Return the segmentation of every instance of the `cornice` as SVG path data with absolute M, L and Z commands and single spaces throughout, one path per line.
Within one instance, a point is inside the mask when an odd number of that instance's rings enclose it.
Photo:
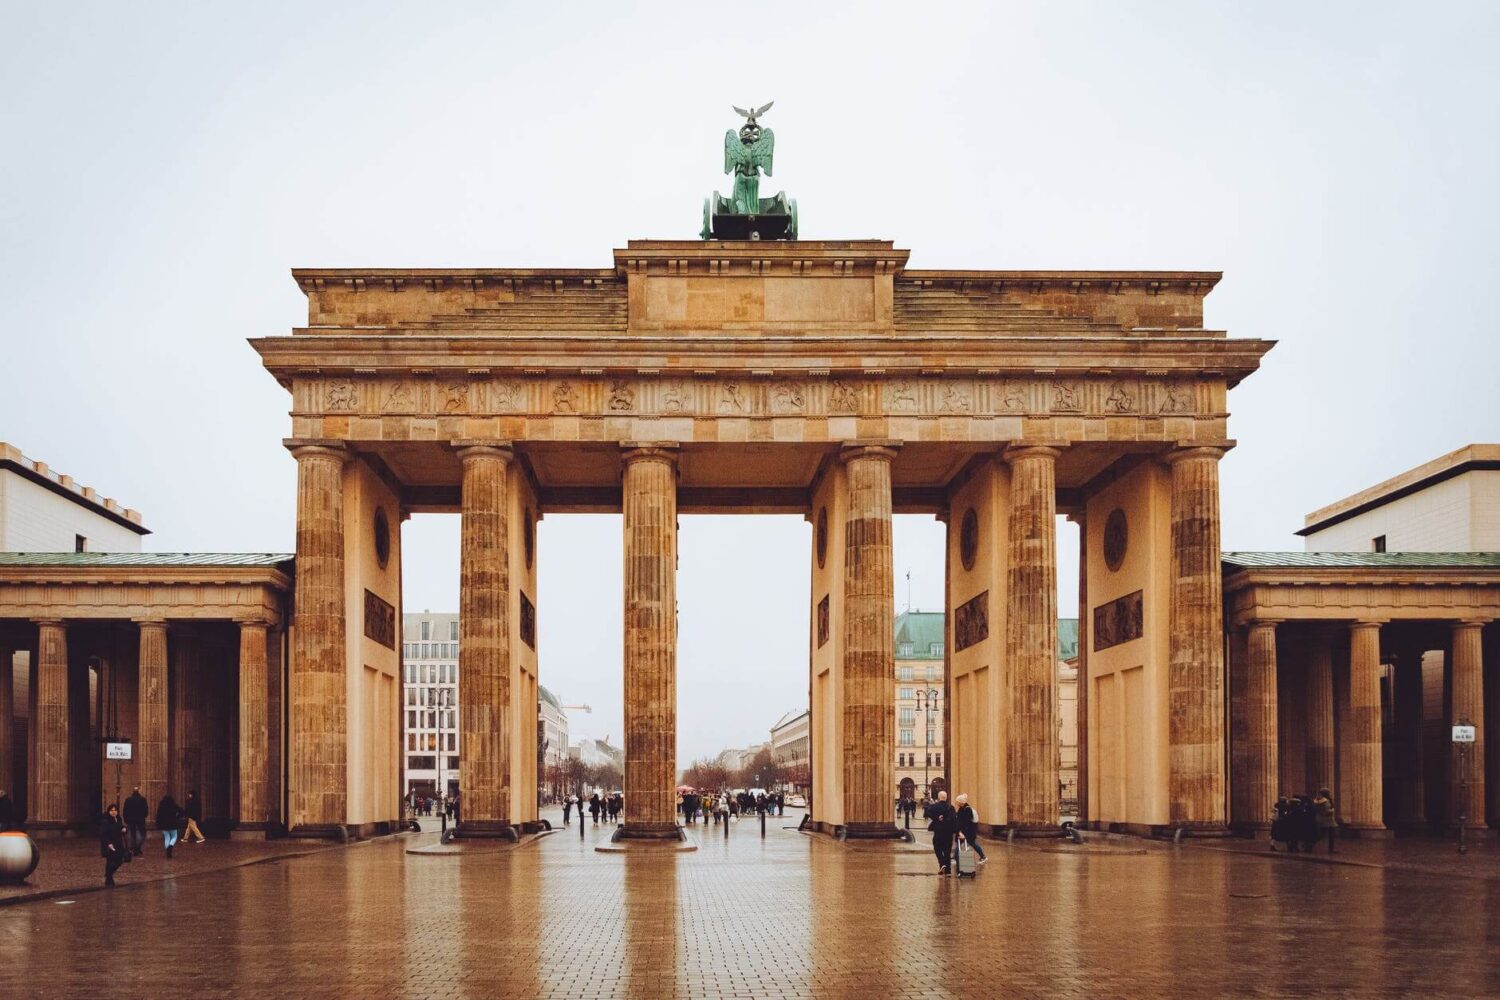
M 0 566 L 0 587 L 19 585 L 141 585 L 154 586 L 178 584 L 196 586 L 264 586 L 290 592 L 293 582 L 291 576 L 273 567 L 179 566 Z

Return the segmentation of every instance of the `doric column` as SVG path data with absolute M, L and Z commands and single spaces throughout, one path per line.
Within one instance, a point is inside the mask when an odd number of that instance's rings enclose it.
M 1335 772 L 1334 705 L 1331 637 L 1319 630 L 1309 640 L 1305 674 L 1306 730 L 1306 791 L 1311 795 L 1323 788 L 1333 789 Z
M 1006 642 L 1009 685 L 1008 737 L 1006 751 L 1008 795 L 1007 824 L 1015 828 L 1057 827 L 1060 818 L 1058 733 L 1056 707 L 1057 640 L 1056 523 L 1056 460 L 1061 451 L 1048 446 L 1022 446 L 1006 450 L 1004 456 L 1011 473 L 1008 519 L 1007 614 Z
M 623 457 L 625 770 L 625 819 L 623 837 L 659 837 L 676 835 L 675 784 L 677 608 L 675 582 L 677 567 L 677 457 L 674 447 L 647 445 L 626 448 Z
M 1343 776 L 1344 789 L 1334 791 L 1343 802 L 1342 812 L 1348 826 L 1355 829 L 1383 830 L 1383 759 L 1380 687 L 1381 670 L 1380 651 L 1380 622 L 1363 621 L 1353 623 L 1350 628 L 1350 649 L 1349 732 L 1344 738 L 1348 744 L 1346 772 Z
M 509 812 L 512 775 L 511 746 L 510 592 L 507 511 L 508 470 L 514 452 L 505 444 L 455 442 L 463 467 L 461 506 L 461 538 L 459 702 L 460 738 L 460 836 L 496 836 L 513 834 Z
M 137 729 L 137 780 L 143 796 L 153 808 L 166 793 L 169 771 L 168 723 L 169 701 L 167 625 L 162 620 L 144 620 L 139 622 Z
M 13 802 L 20 802 L 24 797 L 15 786 L 15 756 L 13 750 L 15 736 L 14 719 L 14 655 L 16 651 L 14 641 L 7 635 L 0 633 L 0 789 L 11 796 Z
M 1453 776 L 1450 799 L 1453 804 L 1449 820 L 1456 825 L 1462 816 L 1464 825 L 1470 828 L 1480 828 L 1486 825 L 1484 709 L 1482 630 L 1487 620 L 1473 619 L 1454 623 L 1452 627 L 1452 723 L 1475 726 L 1476 742 L 1466 746 L 1452 745 L 1453 760 L 1450 772 Z
M 328 835 L 347 821 L 347 673 L 345 628 L 343 468 L 349 454 L 337 443 L 291 444 L 298 466 L 294 648 L 291 667 L 291 787 L 289 824 L 294 832 Z
M 268 758 L 267 645 L 269 623 L 261 619 L 239 622 L 239 692 L 238 800 L 235 812 L 241 829 L 263 828 L 267 820 Z
M 895 832 L 892 804 L 894 797 L 894 573 L 891 527 L 892 508 L 891 464 L 897 452 L 894 443 L 850 443 L 841 448 L 840 459 L 844 463 L 847 495 L 845 534 L 843 652 L 844 816 L 846 834 L 851 837 L 881 837 Z
M 37 687 L 34 723 L 36 730 L 35 745 L 37 756 L 29 807 L 30 821 L 38 827 L 58 829 L 67 826 L 70 809 L 69 778 L 70 774 L 68 649 L 66 625 L 61 620 L 38 620 L 36 624 L 38 628 L 38 659 L 35 679 Z
M 1254 828 L 1270 828 L 1279 774 L 1278 750 L 1277 621 L 1259 620 L 1250 623 L 1248 634 L 1248 651 L 1245 696 L 1246 730 L 1242 737 L 1246 746 L 1246 777 L 1248 785 L 1243 821 Z
M 1394 677 L 1394 738 L 1397 745 L 1395 780 L 1399 782 L 1396 797 L 1398 822 L 1403 826 L 1420 826 L 1426 822 L 1423 727 L 1424 723 L 1424 703 L 1422 670 L 1423 650 L 1417 644 L 1403 647 L 1395 662 Z
M 1219 505 L 1219 462 L 1224 450 L 1213 447 L 1185 447 L 1171 453 L 1171 589 L 1168 684 L 1170 824 L 1201 828 L 1221 827 L 1224 822 L 1224 686 L 1223 621 Z

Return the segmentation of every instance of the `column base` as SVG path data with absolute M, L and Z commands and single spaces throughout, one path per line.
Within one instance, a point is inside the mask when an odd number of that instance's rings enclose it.
M 674 823 L 663 824 L 655 823 L 631 823 L 627 821 L 613 831 L 610 842 L 618 842 L 627 840 L 660 841 L 682 841 L 687 839 L 683 829 Z
M 464 820 L 453 828 L 453 837 L 460 839 L 503 839 L 515 842 L 519 842 L 520 834 L 516 826 L 506 821 L 494 820 L 473 821 Z
M 288 837 L 296 839 L 310 839 L 333 840 L 346 843 L 351 839 L 349 828 L 341 824 L 299 824 L 291 827 L 288 832 Z
M 84 836 L 85 832 L 79 827 L 73 824 L 63 822 L 31 821 L 24 826 L 24 831 L 30 835 L 34 840 L 50 840 L 78 838 Z
M 239 823 L 229 831 L 229 839 L 235 841 L 249 841 L 269 839 L 270 835 L 267 823 Z
M 1030 839 L 1039 839 L 1058 838 L 1063 835 L 1062 825 L 1036 824 L 999 824 L 992 826 L 992 838 L 997 839 L 1009 839 L 1013 838 Z
M 848 840 L 910 840 L 910 832 L 896 826 L 894 822 L 853 822 L 845 824 L 841 829 L 842 833 L 839 839 Z
M 1349 823 L 1339 827 L 1340 837 L 1348 839 L 1368 839 L 1372 840 L 1393 839 L 1395 835 L 1395 831 L 1383 825 L 1356 826 Z
M 1201 822 L 1158 825 L 1152 825 L 1150 837 L 1162 839 L 1176 839 L 1180 833 L 1182 838 L 1203 839 L 1221 839 L 1235 836 L 1235 831 L 1225 822 Z M 1268 825 L 1264 832 L 1270 831 Z

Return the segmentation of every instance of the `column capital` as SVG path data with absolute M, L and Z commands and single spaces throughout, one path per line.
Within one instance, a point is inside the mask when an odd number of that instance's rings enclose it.
M 462 439 L 449 442 L 461 461 L 479 458 L 490 458 L 502 460 L 508 463 L 514 458 L 514 450 L 511 441 Z
M 867 441 L 849 440 L 841 444 L 838 459 L 844 463 L 863 458 L 882 459 L 889 462 L 893 460 L 902 444 L 900 440 L 871 440 Z
M 1389 619 L 1359 619 L 1349 623 L 1349 627 L 1351 631 L 1365 629 L 1374 629 L 1378 630 L 1383 626 L 1389 623 Z
M 67 623 L 64 619 L 58 618 L 36 618 L 31 620 L 32 624 L 37 627 L 44 627 L 48 626 L 61 627 L 65 628 Z
M 1482 616 L 1469 616 L 1450 621 L 1450 626 L 1456 630 L 1462 628 L 1481 628 L 1490 624 L 1495 620 L 1493 618 Z
M 1170 465 L 1186 460 L 1201 459 L 1220 460 L 1236 443 L 1231 441 L 1219 443 L 1199 443 L 1179 442 L 1177 446 L 1163 456 L 1163 461 Z
M 672 465 L 675 469 L 679 460 L 679 445 L 674 442 L 643 442 L 627 441 L 620 444 L 623 463 L 628 464 L 639 461 L 659 461 Z
M 342 464 L 346 462 L 353 456 L 344 442 L 332 439 L 312 439 L 288 438 L 283 440 L 283 446 L 297 459 L 308 457 L 323 457 L 335 460 Z
M 1055 460 L 1067 446 L 1064 442 L 1018 442 L 1001 449 L 1000 456 L 1007 464 L 1011 464 L 1018 460 L 1030 458 L 1050 458 Z
M 158 627 L 164 629 L 168 628 L 168 622 L 163 618 L 146 616 L 131 619 L 133 623 L 142 628 L 151 627 Z
M 267 630 L 271 629 L 274 623 L 269 617 L 260 615 L 254 615 L 250 616 L 238 617 L 233 619 L 234 623 L 242 629 L 249 627 L 259 627 Z
M 1257 627 L 1267 627 L 1274 628 L 1285 622 L 1286 619 L 1265 617 L 1258 617 L 1245 620 L 1242 624 L 1248 629 L 1253 629 Z

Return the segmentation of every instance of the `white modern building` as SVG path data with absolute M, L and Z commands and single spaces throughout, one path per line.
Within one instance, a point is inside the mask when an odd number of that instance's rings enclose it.
M 1500 444 L 1471 444 L 1308 514 L 1299 533 L 1304 539 L 1306 552 L 1500 552 Z
M 786 713 L 770 729 L 770 746 L 773 757 L 786 773 L 789 790 L 798 792 L 805 791 L 811 774 L 810 762 L 810 712 L 805 709 Z
M 0 552 L 141 552 L 141 538 L 150 532 L 143 526 L 141 514 L 99 494 L 95 489 L 77 484 L 71 476 L 55 472 L 46 463 L 26 457 L 14 446 L 0 441 Z

